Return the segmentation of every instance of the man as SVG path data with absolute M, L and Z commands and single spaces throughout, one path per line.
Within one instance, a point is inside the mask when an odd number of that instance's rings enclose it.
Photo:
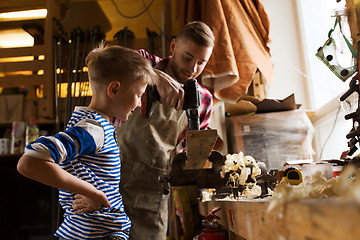
M 160 78 L 157 86 L 161 100 L 155 104 L 152 116 L 147 119 L 142 116 L 138 108 L 128 121 L 121 125 L 117 132 L 118 142 L 121 147 L 121 157 L 122 165 L 120 191 L 123 196 L 125 210 L 132 222 L 130 238 L 134 240 L 151 239 L 161 240 L 166 239 L 168 220 L 168 195 L 163 195 L 164 185 L 158 180 L 159 176 L 169 174 L 171 167 L 171 161 L 177 152 L 176 149 L 182 149 L 181 142 L 184 138 L 188 123 L 185 111 L 181 110 L 184 102 L 182 85 L 188 80 L 197 78 L 202 72 L 211 55 L 215 40 L 211 29 L 205 24 L 201 22 L 192 22 L 187 24 L 170 44 L 170 56 L 164 59 L 151 55 L 143 50 L 138 51 L 151 62 L 157 71 Z M 212 96 L 209 91 L 199 85 L 201 103 L 200 112 L 200 130 L 208 127 L 212 104 Z

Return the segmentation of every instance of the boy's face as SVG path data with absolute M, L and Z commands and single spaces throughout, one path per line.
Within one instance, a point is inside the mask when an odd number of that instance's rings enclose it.
M 145 91 L 146 90 L 147 82 L 143 80 L 138 80 L 136 84 L 132 84 L 128 86 L 120 86 L 120 90 L 117 93 L 117 95 L 115 99 L 113 108 L 115 113 L 114 116 L 119 119 L 123 121 L 125 121 L 129 118 L 136 107 L 140 107 L 141 105 L 141 97 Z
M 178 82 L 183 83 L 190 79 L 194 79 L 198 77 L 202 72 L 206 65 L 212 53 L 213 47 L 208 47 L 200 46 L 189 40 L 185 38 L 175 40 L 177 39 L 173 39 L 171 43 L 170 50 L 172 54 L 172 57 L 170 61 L 170 65 L 171 71 Z

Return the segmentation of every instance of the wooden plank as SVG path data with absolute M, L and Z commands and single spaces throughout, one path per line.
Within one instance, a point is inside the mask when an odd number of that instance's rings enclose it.
M 39 26 L 43 26 L 44 22 L 44 19 L 32 19 L 30 20 L 14 21 L 0 22 L 0 29 L 4 30 L 7 29 L 22 29 L 24 24 L 38 24 Z
M 263 83 L 262 82 L 262 75 L 260 71 L 257 71 L 255 74 L 252 84 L 253 90 L 253 96 L 257 97 L 259 100 L 263 100 L 265 97 L 266 96 L 265 91 L 265 87 Z
M 311 239 L 324 240 L 353 239 L 358 239 L 360 235 L 360 230 L 357 226 L 360 219 L 360 204 L 348 203 L 335 198 L 329 198 L 327 199 L 304 199 L 299 202 L 287 204 L 285 208 L 281 208 L 279 211 L 267 212 L 268 200 L 221 201 L 199 202 L 199 211 L 201 215 L 205 215 L 215 207 L 222 207 L 217 215 L 221 218 L 219 223 L 226 229 L 245 239 L 260 240 L 278 240 L 280 235 L 285 239 L 307 240 Z
M 55 91 L 54 68 L 54 63 L 53 42 L 54 30 L 53 28 L 54 24 L 53 19 L 59 19 L 60 13 L 60 5 L 59 0 L 46 0 L 46 7 L 48 11 L 47 16 L 45 20 L 44 33 L 44 38 L 45 54 L 46 58 L 45 59 L 44 75 L 45 81 L 44 79 L 43 97 L 41 107 L 39 110 L 39 114 L 43 117 L 53 119 L 54 118 L 55 108 Z
M 0 87 L 10 87 L 29 86 L 38 86 L 44 83 L 44 76 L 40 75 L 28 75 L 30 76 L 24 75 L 16 75 L 12 76 L 0 77 Z
M 10 48 L 0 48 L 0 54 L 1 58 L 15 57 L 26 56 L 35 56 L 44 55 L 45 51 L 44 45 L 36 45 L 38 46 L 28 47 Z
M 188 158 L 185 164 L 184 169 L 199 169 L 203 168 L 205 163 L 210 155 L 211 151 L 212 150 L 218 135 L 216 129 L 210 129 L 206 130 L 190 130 L 186 131 L 186 136 L 187 142 L 186 140 L 187 154 Z
M 39 61 L 35 60 L 37 61 L 18 62 L 8 62 L 0 63 L 0 72 L 5 72 L 24 71 L 28 70 L 35 71 L 45 68 L 44 67 L 44 61 Z
M 36 9 L 45 8 L 45 0 L 30 0 L 32 1 L 26 0 L 1 0 L 0 3 L 0 12 L 20 11 L 27 10 Z
M 350 28 L 351 36 L 353 44 L 352 44 L 355 51 L 358 52 L 358 43 L 360 39 L 360 36 L 358 35 L 360 28 L 360 0 L 346 0 L 346 7 L 349 11 L 348 19 L 348 23 Z

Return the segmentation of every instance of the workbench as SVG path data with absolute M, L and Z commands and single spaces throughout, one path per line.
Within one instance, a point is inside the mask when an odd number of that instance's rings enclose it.
M 360 229 L 358 225 L 360 222 L 360 204 L 352 203 L 346 203 L 335 198 L 322 199 L 304 199 L 298 202 L 289 203 L 274 211 L 267 213 L 270 200 L 263 199 L 230 201 L 220 200 L 203 202 L 199 200 L 199 211 L 201 215 L 206 216 L 206 214 L 216 207 L 221 207 L 221 210 L 215 214 L 220 217 L 219 222 L 224 229 L 228 230 L 230 240 L 271 240 L 275 239 L 298 240 L 340 240 L 360 239 Z

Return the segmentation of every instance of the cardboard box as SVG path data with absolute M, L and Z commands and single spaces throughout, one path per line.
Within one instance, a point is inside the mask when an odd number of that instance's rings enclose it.
M 308 117 L 304 111 L 298 110 L 285 111 L 228 117 L 226 121 L 227 126 L 227 130 L 229 153 L 238 153 L 242 151 L 245 155 L 249 155 L 253 157 L 258 161 L 264 162 L 268 169 L 282 169 L 286 161 L 312 159 L 313 150 L 312 147 L 312 141 L 314 129 Z

